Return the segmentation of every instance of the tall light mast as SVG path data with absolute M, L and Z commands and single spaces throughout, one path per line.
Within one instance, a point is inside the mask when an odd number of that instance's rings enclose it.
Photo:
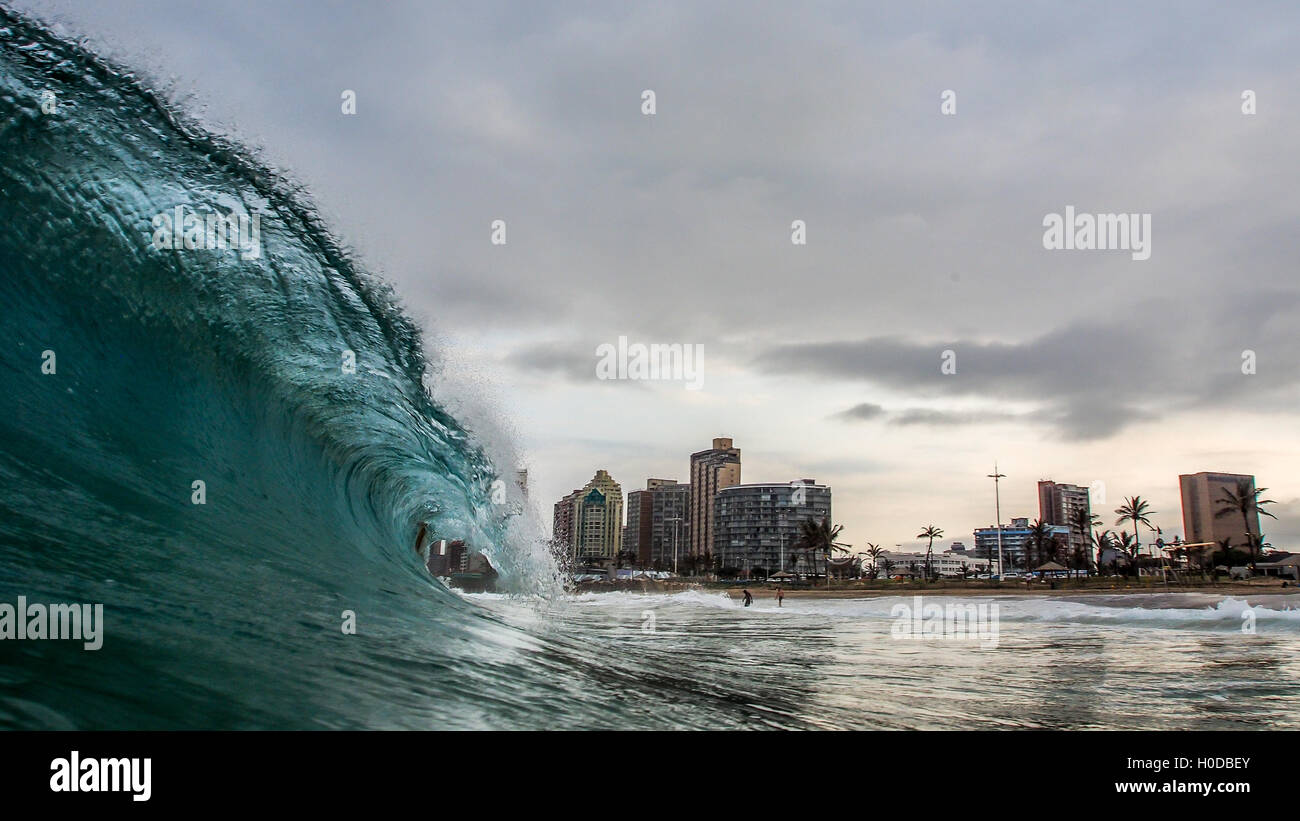
M 995 508 L 997 520 L 998 564 L 998 574 L 1000 578 L 1004 575 L 1003 555 L 1002 546 L 1002 530 L 1000 512 L 1000 479 L 1006 476 L 998 471 L 996 460 L 995 466 L 994 473 L 987 475 L 987 478 L 993 478 L 995 483 Z

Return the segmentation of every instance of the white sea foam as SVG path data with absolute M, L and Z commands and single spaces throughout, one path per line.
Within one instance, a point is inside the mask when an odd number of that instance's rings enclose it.
M 998 602 L 1003 621 L 1068 624 L 1167 627 L 1238 627 L 1248 609 L 1256 621 L 1300 630 L 1300 599 L 1293 605 L 1287 596 L 1265 595 L 1254 604 L 1248 599 L 1197 593 L 1107 595 L 1079 598 L 1010 596 L 926 597 L 933 601 L 969 604 Z M 564 602 L 580 608 L 702 608 L 739 611 L 759 616 L 780 615 L 856 620 L 889 619 L 895 604 L 912 602 L 913 595 L 844 599 L 787 598 L 781 608 L 771 598 L 758 599 L 747 608 L 723 591 L 691 590 L 668 594 L 625 592 L 587 592 L 561 597 Z M 501 598 L 488 594 L 476 594 L 475 599 Z
M 1115 627 L 1189 629 L 1238 629 L 1249 610 L 1255 623 L 1300 632 L 1300 599 L 1276 594 L 1240 598 L 1203 593 L 1137 594 L 1108 594 L 1075 597 L 1019 596 L 924 597 L 931 602 L 961 604 L 998 603 L 1002 622 L 1089 625 L 1106 625 Z M 756 599 L 749 609 L 725 591 L 689 590 L 669 594 L 621 591 L 586 592 L 547 599 L 547 609 L 652 610 L 722 610 L 762 617 L 775 616 L 854 621 L 891 620 L 894 605 L 912 603 L 913 595 L 831 599 L 788 597 L 780 608 L 772 598 Z M 519 598 L 496 594 L 469 594 L 466 598 L 486 603 Z

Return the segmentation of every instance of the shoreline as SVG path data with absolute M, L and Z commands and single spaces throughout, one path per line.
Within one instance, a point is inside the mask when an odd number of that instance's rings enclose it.
M 1279 596 L 1300 596 L 1300 586 L 1290 584 L 1283 588 L 1280 580 L 1257 580 L 1186 585 L 1142 584 L 1104 584 L 1099 582 L 1080 584 L 1059 583 L 1056 588 L 1040 583 L 1029 585 L 1011 582 L 998 586 L 985 582 L 970 583 L 942 582 L 928 584 L 904 583 L 893 586 L 811 588 L 807 587 L 783 588 L 785 599 L 850 599 L 916 596 L 1028 596 L 1061 597 L 1201 593 L 1228 596 L 1260 595 Z M 736 600 L 742 599 L 742 590 L 749 590 L 755 599 L 775 600 L 776 587 L 765 584 L 750 586 L 704 582 L 689 583 L 656 581 L 629 583 L 588 583 L 576 586 L 570 592 L 574 594 L 627 592 L 651 595 L 668 595 L 692 591 L 723 593 Z
M 1300 594 L 1300 588 L 1292 587 L 1282 588 L 1278 585 L 1196 585 L 1137 587 L 1060 587 L 1053 589 L 1046 585 L 966 588 L 962 587 L 916 587 L 813 590 L 784 590 L 785 599 L 843 599 L 913 596 L 973 597 L 978 596 L 1024 596 L 1063 597 L 1199 593 L 1228 595 L 1267 595 L 1271 596 Z M 755 599 L 775 599 L 775 589 L 749 589 Z M 734 598 L 741 599 L 740 589 L 714 588 Z

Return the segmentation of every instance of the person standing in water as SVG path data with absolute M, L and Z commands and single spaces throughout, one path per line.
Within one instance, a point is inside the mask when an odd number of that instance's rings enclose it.
M 782 588 L 779 585 L 776 589 L 776 596 L 778 603 L 778 607 L 783 607 L 783 598 L 784 596 Z
M 752 594 L 746 589 L 742 591 L 744 599 L 744 606 L 748 607 L 751 605 L 753 598 Z

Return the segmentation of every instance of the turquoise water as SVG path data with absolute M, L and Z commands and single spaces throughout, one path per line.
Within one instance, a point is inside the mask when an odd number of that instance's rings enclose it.
M 1122 597 L 1081 601 L 1004 600 L 998 647 L 898 640 L 891 634 L 890 601 L 798 601 L 743 609 L 713 594 L 555 596 L 552 568 L 528 527 L 506 515 L 518 502 L 511 482 L 503 501 L 487 444 L 434 400 L 439 372 L 392 294 L 362 271 L 326 230 L 301 191 L 239 147 L 185 121 L 135 78 L 27 21 L 0 10 L 0 501 L 0 600 L 103 604 L 104 647 L 88 652 L 76 641 L 0 640 L 0 728 L 1113 727 L 1295 727 L 1300 630 L 1285 600 L 1259 602 L 1257 633 L 1240 631 L 1242 604 L 1217 597 Z M 463 538 L 488 553 L 517 597 L 455 595 L 429 577 L 411 546 L 421 520 L 439 536 Z M 258 216 L 257 252 L 157 247 L 155 219 L 180 206 L 196 212 Z M 355 615 L 356 634 L 344 633 L 345 611 Z
M 37 26 L 0 10 L 0 338 L 5 342 L 0 397 L 0 601 L 103 602 L 107 635 L 102 651 L 84 652 L 67 642 L 0 643 L 0 726 L 362 726 L 400 722 L 421 689 L 466 687 L 481 663 L 458 650 L 481 640 L 482 616 L 430 580 L 411 548 L 417 522 L 429 521 L 435 534 L 468 539 L 516 578 L 533 553 L 505 549 L 507 504 L 492 503 L 497 472 L 469 431 L 431 399 L 426 380 L 437 380 L 416 331 L 385 288 L 358 269 L 293 186 L 234 146 L 184 121 L 134 78 Z M 258 215 L 257 251 L 157 248 L 155 218 L 180 206 L 193 213 Z M 357 614 L 357 636 L 342 634 L 343 610 Z

